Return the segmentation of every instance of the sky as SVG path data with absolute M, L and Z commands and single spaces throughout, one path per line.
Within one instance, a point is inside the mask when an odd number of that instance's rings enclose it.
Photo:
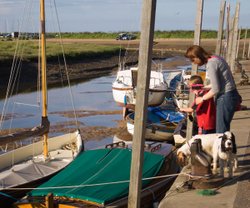
M 132 31 L 140 31 L 140 22 L 142 6 L 142 0 L 46 0 L 46 30 L 50 32 L 58 31 L 59 27 L 61 32 L 109 32 Z M 18 31 L 18 28 L 23 28 L 22 31 L 37 32 L 39 28 L 38 20 L 39 16 L 39 0 L 0 0 L 0 32 L 7 32 Z M 197 0 L 157 0 L 156 9 L 155 30 L 169 31 L 170 30 L 194 30 L 196 13 Z M 202 29 L 217 30 L 218 28 L 219 15 L 221 0 L 204 0 L 203 17 Z M 228 0 L 226 1 L 231 7 L 231 17 L 235 12 L 236 2 L 240 2 L 240 8 L 239 27 L 246 28 L 250 28 L 250 0 Z M 60 27 L 55 23 L 57 18 L 59 19 Z M 56 10 L 51 8 L 56 4 Z

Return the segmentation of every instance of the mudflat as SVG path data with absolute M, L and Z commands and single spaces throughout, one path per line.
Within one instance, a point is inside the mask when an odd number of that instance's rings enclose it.
M 116 70 L 120 60 L 126 59 L 126 64 L 136 64 L 138 61 L 139 48 L 140 40 L 137 39 L 128 41 L 124 40 L 106 39 L 61 39 L 63 40 L 55 39 L 48 39 L 47 42 L 57 42 L 61 41 L 65 44 L 76 43 L 89 43 L 97 45 L 114 45 L 119 46 L 127 50 L 126 56 L 119 57 L 119 54 L 112 56 L 105 56 L 96 58 L 77 60 L 73 60 L 67 59 L 67 65 L 69 76 L 71 81 L 80 81 L 101 76 L 106 75 L 112 71 L 112 70 Z M 193 44 L 193 39 L 155 39 L 153 47 L 153 59 L 166 58 L 177 56 L 183 56 L 187 48 Z M 25 90 L 31 87 L 37 79 L 37 64 L 29 61 L 23 61 L 22 66 L 25 70 L 25 76 L 21 76 L 21 81 L 23 85 L 21 88 Z M 62 77 L 60 73 L 60 68 L 64 67 L 61 63 L 55 62 L 51 62 L 47 61 L 47 66 L 48 70 L 47 74 L 48 80 L 48 85 L 56 85 L 61 82 L 61 78 L 66 78 L 64 73 Z M 0 90 L 5 93 L 11 67 L 11 61 L 7 62 L 1 63 L 0 82 Z M 205 47 L 208 51 L 214 52 L 216 44 L 216 39 L 205 39 L 201 41 L 201 45 Z M 183 59 L 180 59 L 179 62 L 175 60 L 174 65 L 183 65 Z
M 82 60 L 75 62 L 67 59 L 67 65 L 70 72 L 70 79 L 74 81 L 78 80 L 80 81 L 87 79 L 103 76 L 112 72 L 116 73 L 118 64 L 121 57 L 120 58 L 118 53 L 116 56 L 87 60 Z M 191 63 L 184 57 L 185 50 L 194 43 L 191 39 L 155 39 L 153 47 L 153 59 L 159 59 L 175 57 L 165 63 L 163 67 L 174 68 L 178 66 L 186 65 Z M 80 131 L 85 133 L 83 135 L 84 140 L 97 139 L 102 139 L 109 136 L 113 136 L 114 134 L 119 135 L 123 138 L 130 140 L 131 136 L 126 132 L 126 122 L 123 120 L 117 120 L 117 126 L 115 127 L 88 126 L 80 125 Z M 126 41 L 91 39 L 63 39 L 63 43 L 74 42 L 83 42 L 104 45 L 120 45 L 124 47 L 128 50 L 129 54 L 134 54 L 128 60 L 130 64 L 137 63 L 139 51 L 139 40 Z M 54 63 L 48 63 L 48 80 L 50 84 L 54 84 L 61 82 L 58 73 L 58 64 Z M 216 45 L 216 40 L 206 39 L 201 41 L 201 45 L 207 50 L 212 53 L 214 53 Z M 66 124 L 59 123 L 51 127 L 51 131 L 55 133 L 68 129 Z M 122 114 L 122 110 L 118 111 L 99 111 L 93 113 L 96 115 L 101 115 Z M 250 61 L 248 60 L 241 61 L 244 70 L 250 73 Z M 243 41 L 241 41 L 239 49 L 239 53 L 240 55 L 243 47 Z M 58 41 L 55 38 L 48 41 Z M 31 65 L 34 67 L 31 63 L 27 63 L 27 66 Z M 1 77 L 1 83 L 3 83 L 3 77 Z M 82 115 L 86 115 L 83 111 Z M 12 132 L 16 132 L 14 128 Z M 35 76 L 34 80 L 36 80 Z

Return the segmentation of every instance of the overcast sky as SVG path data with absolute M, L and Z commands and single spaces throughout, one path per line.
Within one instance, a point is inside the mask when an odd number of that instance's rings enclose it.
M 130 31 L 140 31 L 140 23 L 142 0 L 46 0 L 46 9 L 47 31 L 51 32 L 58 31 L 55 23 L 50 19 L 56 19 L 57 13 L 60 23 L 61 32 L 93 32 L 100 31 L 107 32 Z M 197 0 L 157 0 L 157 5 L 155 26 L 155 30 L 194 30 L 196 12 Z M 0 32 L 6 32 L 17 31 L 20 24 L 24 29 L 24 22 L 28 22 L 28 29 L 26 30 L 37 32 L 39 27 L 37 22 L 39 7 L 39 0 L 0 0 Z M 221 0 L 204 0 L 203 29 L 218 29 L 218 21 Z M 236 2 L 240 2 L 240 10 L 239 27 L 248 28 L 250 27 L 250 0 L 227 0 L 227 3 L 230 3 L 231 7 L 231 16 L 235 11 Z M 57 10 L 51 9 L 55 1 Z

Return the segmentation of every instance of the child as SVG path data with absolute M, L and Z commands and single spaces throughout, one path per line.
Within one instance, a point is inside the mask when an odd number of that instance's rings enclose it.
M 215 133 L 216 131 L 216 109 L 213 97 L 209 99 L 204 101 L 197 105 L 194 102 L 191 107 L 185 108 L 180 108 L 180 111 L 190 113 L 194 112 L 194 109 L 196 111 L 196 115 L 198 127 L 199 128 L 198 133 L 200 134 L 204 134 Z M 198 75 L 192 75 L 189 81 L 189 85 L 192 92 L 195 93 L 195 96 L 202 96 L 208 92 L 209 91 L 202 88 L 204 87 L 202 78 Z

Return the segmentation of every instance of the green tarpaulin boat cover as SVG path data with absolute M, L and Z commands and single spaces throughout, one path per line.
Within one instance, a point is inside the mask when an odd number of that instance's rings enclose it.
M 41 190 L 37 189 L 30 192 L 30 196 L 44 196 L 51 192 L 55 196 L 59 196 L 89 201 L 104 205 L 105 204 L 113 201 L 127 195 L 129 190 L 129 182 L 112 184 L 112 182 L 124 181 L 130 179 L 131 149 L 98 149 L 94 150 L 89 150 L 84 152 L 75 159 L 69 166 L 45 183 L 38 187 L 41 188 L 46 188 Z M 143 178 L 155 176 L 160 169 L 164 161 L 164 157 L 150 152 L 144 152 Z M 74 185 L 83 187 L 65 188 L 63 186 L 74 186 Z M 150 181 L 143 181 L 143 187 L 147 185 Z M 100 184 L 103 183 L 108 183 L 104 185 L 95 185 L 91 186 L 91 184 Z M 50 187 L 61 187 L 58 189 L 53 189 Z M 86 185 L 88 186 L 81 186 Z

